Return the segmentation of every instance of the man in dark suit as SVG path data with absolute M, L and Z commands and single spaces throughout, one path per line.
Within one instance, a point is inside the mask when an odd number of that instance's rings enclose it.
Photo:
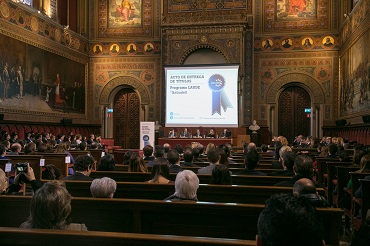
M 181 167 L 199 167 L 193 163 L 193 157 L 194 159 L 193 151 L 192 149 L 188 147 L 189 148 L 185 148 L 183 155 L 184 160 L 185 161 L 180 164 Z
M 152 161 L 150 161 L 146 164 L 149 168 L 149 166 L 153 166 L 154 165 L 154 161 L 156 159 L 162 157 L 164 157 L 164 153 L 165 151 L 163 146 L 161 145 L 157 145 L 155 146 L 154 155 L 154 160 L 150 160 Z
M 283 152 L 281 160 L 282 160 L 281 163 L 284 169 L 284 170 L 279 171 L 271 173 L 270 175 L 273 176 L 294 176 L 295 174 L 293 170 L 294 162 L 296 155 L 294 152 L 290 151 L 287 151 Z
M 167 155 L 167 159 L 171 165 L 170 164 L 169 171 L 171 173 L 178 173 L 182 171 L 184 171 L 183 170 L 180 165 L 180 156 L 178 152 L 178 151 L 173 149 L 172 151 L 171 149 Z
M 184 128 L 184 130 L 182 133 L 181 131 L 180 138 L 190 138 L 191 136 L 190 131 L 189 133 L 187 128 Z
M 218 165 L 219 165 L 219 160 L 220 162 L 221 157 L 216 149 L 212 149 L 207 152 L 207 158 L 209 162 L 209 165 L 203 168 L 198 169 L 198 174 L 212 174 L 212 172 L 215 166 Z
M 299 155 L 295 158 L 294 162 L 294 166 L 293 169 L 295 173 L 295 177 L 294 175 L 290 180 L 280 182 L 275 184 L 275 186 L 292 187 L 294 186 L 295 182 L 302 178 L 307 178 L 311 180 L 312 180 L 313 176 L 313 161 L 310 156 L 304 155 Z
M 261 176 L 265 176 L 268 174 L 255 170 L 255 169 L 260 159 L 258 152 L 256 150 L 252 149 L 247 153 L 244 163 L 245 161 L 245 169 L 238 173 L 238 174 L 247 175 L 254 175 Z
M 85 180 L 90 181 L 94 179 L 90 177 L 89 176 L 92 170 L 94 163 L 94 158 L 88 155 L 81 155 L 77 157 L 75 161 L 74 166 L 75 173 L 74 174 L 63 178 L 63 180 Z
M 173 130 L 175 129 L 171 128 L 168 135 L 168 138 L 177 138 L 177 133 Z
M 336 144 L 332 143 L 331 142 L 328 146 L 328 150 L 329 154 L 327 157 L 328 158 L 337 158 L 337 156 L 338 146 Z
M 145 145 L 147 146 L 144 146 L 143 151 L 144 156 L 143 160 L 148 161 L 153 161 L 155 159 L 153 155 L 152 157 L 153 151 L 153 146 L 149 145 Z

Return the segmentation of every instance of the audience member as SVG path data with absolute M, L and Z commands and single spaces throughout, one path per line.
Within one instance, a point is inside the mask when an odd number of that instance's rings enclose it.
M 168 158 L 167 157 L 168 152 L 172 149 L 171 148 L 170 144 L 166 143 L 163 145 L 164 149 L 164 158 Z
M 219 164 L 222 164 L 226 166 L 227 167 L 229 167 L 229 161 L 227 155 L 224 150 L 223 148 L 216 148 L 216 151 L 219 153 L 220 157 Z
M 154 158 L 156 159 L 162 157 L 164 157 L 164 147 L 161 145 L 156 145 L 154 151 Z M 149 166 L 147 167 L 153 166 L 153 161 L 155 160 L 150 160 L 152 161 L 148 161 L 146 165 Z
M 92 182 L 90 188 L 91 193 L 93 197 L 98 198 L 113 198 L 114 194 L 116 190 L 117 186 L 116 182 L 112 179 L 108 177 L 102 177 L 104 178 L 94 179 Z
M 102 156 L 97 167 L 97 171 L 114 171 L 115 169 L 115 162 L 113 156 L 109 155 Z
M 71 196 L 68 192 L 63 183 L 55 181 L 46 183 L 35 193 L 31 200 L 30 207 L 30 215 L 27 221 L 21 224 L 19 228 L 36 229 L 48 229 L 71 230 L 87 231 L 86 225 L 82 224 L 78 224 L 70 223 L 71 203 Z
M 169 170 L 170 173 L 178 173 L 182 171 L 184 171 L 183 170 L 180 165 L 180 156 L 177 150 L 173 149 L 167 155 L 167 159 L 169 162 L 170 163 Z
M 160 157 L 155 160 L 154 161 L 154 162 L 151 173 L 151 180 L 147 181 L 149 183 L 161 183 L 161 184 L 173 182 L 169 180 L 169 163 L 167 159 Z
M 133 151 L 129 150 L 127 151 L 126 151 L 123 157 L 123 160 L 122 164 L 124 165 L 128 165 L 129 163 L 129 161 L 133 153 Z
M 89 176 L 92 170 L 94 163 L 94 158 L 88 155 L 81 155 L 76 158 L 76 159 L 73 167 L 75 171 L 75 173 L 74 174 L 63 178 L 63 180 L 87 180 L 89 181 L 94 180 L 90 177 Z
M 210 184 L 228 185 L 232 185 L 232 179 L 230 173 L 230 172 L 226 166 L 222 164 L 218 164 L 220 165 L 216 165 L 212 171 L 211 179 L 210 180 Z
M 320 246 L 324 245 L 322 231 L 323 233 L 323 225 L 315 209 L 306 199 L 299 197 L 295 197 L 288 194 L 279 194 L 271 197 L 266 203 L 265 207 L 262 211 L 259 216 L 257 227 L 258 228 L 257 245 L 264 246 L 285 246 L 289 245 L 312 246 Z
M 149 145 L 146 145 L 143 149 L 144 158 L 142 158 L 146 161 L 153 161 L 155 159 L 153 155 L 152 156 L 153 152 L 153 146 Z
M 313 162 L 311 158 L 309 156 L 305 155 L 299 155 L 295 158 L 294 162 L 294 166 L 293 168 L 295 175 L 289 180 L 280 182 L 274 185 L 276 186 L 280 186 L 293 187 L 296 181 L 302 178 L 307 178 L 311 180 L 312 180 L 313 176 Z
M 293 195 L 303 197 L 309 201 L 309 203 L 315 207 L 328 207 L 328 203 L 325 197 L 322 196 L 317 193 L 316 187 L 315 185 L 311 180 L 306 178 L 302 178 L 295 182 L 295 183 L 293 187 Z
M 7 153 L 7 155 L 19 155 L 20 151 L 21 153 L 22 148 L 21 144 L 17 143 L 13 143 L 11 146 L 11 152 Z
M 144 173 L 148 172 L 147 166 L 146 165 L 143 159 L 143 158 L 140 157 L 139 154 L 135 153 L 134 152 L 130 158 L 128 170 L 128 172 L 144 172 Z
M 291 151 L 288 151 L 283 153 L 281 159 L 281 163 L 283 167 L 284 170 L 271 173 L 270 175 L 273 176 L 294 176 L 295 174 L 293 170 L 294 164 L 294 159 L 296 158 L 296 154 L 295 153 Z
M 257 150 L 253 149 L 249 151 L 245 157 L 244 161 L 245 167 L 246 168 L 238 173 L 238 174 L 247 175 L 251 175 L 266 176 L 267 174 L 260 171 L 255 170 L 259 162 L 260 158 L 258 153 Z
M 178 173 L 176 177 L 175 184 L 175 193 L 169 197 L 164 200 L 179 201 L 197 201 L 197 191 L 199 187 L 199 180 L 196 174 L 193 172 L 189 170 L 185 170 L 183 171 Z
M 193 163 L 194 156 L 193 153 L 193 149 L 192 149 L 188 147 L 189 148 L 185 148 L 183 155 L 184 161 L 181 163 L 180 164 L 181 167 L 190 167 L 188 166 L 195 167 L 199 167 Z
M 31 168 L 27 162 L 27 171 L 25 172 L 18 172 L 18 170 L 16 170 L 16 176 L 15 176 L 13 184 L 9 185 L 9 186 L 6 191 L 7 194 L 10 194 L 18 192 L 23 187 L 24 183 L 30 183 L 34 192 L 36 192 L 41 186 L 42 188 L 42 183 L 39 182 L 36 178 L 33 171 L 32 166 Z
M 215 149 L 210 149 L 207 153 L 207 157 L 209 164 L 209 165 L 203 168 L 198 169 L 198 174 L 212 174 L 212 171 L 216 165 L 219 165 L 220 157 L 220 156 L 217 150 Z
M 6 149 L 4 145 L 0 144 L 0 150 L 1 156 L 0 154 L 0 159 L 9 159 L 5 156 L 6 154 Z

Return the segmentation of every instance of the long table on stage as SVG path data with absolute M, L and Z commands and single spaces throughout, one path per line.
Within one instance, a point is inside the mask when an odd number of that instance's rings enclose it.
M 231 143 L 232 141 L 232 139 L 222 138 L 159 138 L 158 140 L 158 144 L 161 145 L 167 143 L 171 145 L 171 147 L 173 147 L 177 144 L 181 144 L 183 148 L 187 145 L 192 143 L 193 142 L 198 142 L 203 145 L 206 146 L 210 143 L 214 143 L 217 147 L 218 146 L 222 144 Z

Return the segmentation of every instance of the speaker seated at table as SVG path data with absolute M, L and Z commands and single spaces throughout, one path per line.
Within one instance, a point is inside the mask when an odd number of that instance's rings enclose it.
M 180 134 L 180 138 L 191 138 L 192 135 L 191 134 L 188 130 L 188 128 L 184 128 L 184 129 Z

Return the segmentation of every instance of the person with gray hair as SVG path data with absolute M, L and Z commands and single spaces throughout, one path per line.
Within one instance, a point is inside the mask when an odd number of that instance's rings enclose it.
M 188 170 L 184 170 L 184 171 L 179 172 L 176 177 L 175 184 L 175 193 L 172 195 L 166 198 L 165 200 L 178 201 L 198 201 L 197 196 L 197 191 L 199 187 L 199 179 L 196 174 L 192 171 Z
M 90 189 L 92 196 L 96 198 L 113 198 L 114 194 L 116 190 L 117 186 L 116 182 L 112 179 L 108 177 L 104 177 L 99 179 L 94 179 L 91 184 Z

